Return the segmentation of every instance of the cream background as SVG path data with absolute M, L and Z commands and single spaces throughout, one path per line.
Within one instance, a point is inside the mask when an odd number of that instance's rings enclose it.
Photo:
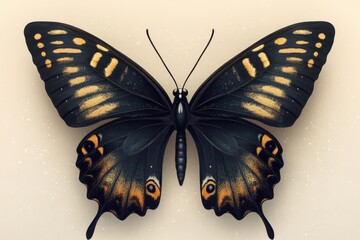
M 334 46 L 316 84 L 314 92 L 302 114 L 293 127 L 286 129 L 266 128 L 274 134 L 283 146 L 285 165 L 281 172 L 283 180 L 275 187 L 275 199 L 264 203 L 264 211 L 275 231 L 276 239 L 356 239 L 360 233 L 359 223 L 360 179 L 359 143 L 360 125 L 360 81 L 358 76 L 360 49 L 360 2 L 355 0 L 331 1 L 327 0 L 279 1 L 208 1 L 202 0 L 164 1 L 90 1 L 0 0 L 0 99 L 1 104 L 0 133 L 1 158 L 0 173 L 0 239 L 84 239 L 86 230 L 97 211 L 97 203 L 86 199 L 86 188 L 78 180 L 78 170 L 75 166 L 76 154 L 75 149 L 80 141 L 94 126 L 81 129 L 73 129 L 66 126 L 51 103 L 25 45 L 23 29 L 28 22 L 36 20 L 53 20 L 68 23 L 95 34 L 137 62 L 153 75 L 171 95 L 174 85 L 146 38 L 145 29 L 149 27 L 152 38 L 179 83 L 183 82 L 209 38 L 211 29 L 215 28 L 215 36 L 209 48 L 187 84 L 187 88 L 191 94 L 217 68 L 230 58 L 262 37 L 278 29 L 297 22 L 312 20 L 326 20 L 333 23 L 337 31 Z M 263 224 L 257 215 L 251 214 L 238 223 L 229 213 L 218 219 L 214 213 L 203 208 L 199 193 L 198 158 L 193 141 L 188 138 L 188 167 L 184 187 L 179 187 L 175 174 L 174 159 L 174 138 L 172 137 L 166 150 L 164 164 L 162 200 L 157 211 L 149 211 L 144 219 L 132 214 L 125 222 L 118 221 L 110 212 L 102 216 L 92 239 L 268 239 Z

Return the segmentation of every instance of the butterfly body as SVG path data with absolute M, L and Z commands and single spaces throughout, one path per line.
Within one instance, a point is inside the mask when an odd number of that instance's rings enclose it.
M 185 177 L 186 165 L 187 158 L 186 151 L 186 136 L 185 131 L 189 123 L 190 119 L 189 104 L 187 98 L 188 93 L 186 89 L 176 89 L 173 91 L 174 99 L 172 109 L 172 121 L 174 125 L 175 130 L 177 131 L 176 135 L 175 158 L 175 162 L 178 179 L 180 185 L 182 185 Z
M 106 119 L 115 119 L 95 129 L 85 136 L 77 148 L 78 158 L 75 165 L 80 169 L 79 180 L 87 186 L 87 198 L 98 201 L 99 209 L 87 232 L 87 239 L 92 237 L 96 224 L 102 214 L 109 211 L 122 221 L 134 212 L 143 217 L 148 209 L 156 209 L 160 201 L 162 186 L 162 165 L 165 148 L 170 137 L 176 130 L 175 161 L 178 180 L 181 186 L 185 178 L 186 162 L 186 130 L 190 133 L 197 148 L 200 165 L 200 190 L 202 202 L 206 209 L 213 209 L 218 216 L 228 212 L 240 220 L 250 212 L 256 212 L 264 222 L 269 238 L 274 239 L 274 232 L 262 210 L 262 203 L 274 197 L 273 187 L 280 181 L 280 170 L 283 165 L 282 148 L 278 140 L 269 132 L 245 119 L 253 119 L 271 126 L 282 127 L 291 126 L 299 116 L 311 93 L 333 43 L 335 32 L 333 25 L 326 22 L 307 22 L 290 25 L 271 34 L 257 42 L 227 62 L 211 75 L 200 87 L 188 102 L 186 88 L 176 88 L 173 93 L 174 99 L 172 103 L 165 91 L 153 77 L 133 61 L 100 39 L 80 29 L 63 23 L 47 22 L 32 22 L 25 27 L 26 43 L 45 85 L 46 90 L 59 114 L 69 126 L 78 127 L 87 126 Z

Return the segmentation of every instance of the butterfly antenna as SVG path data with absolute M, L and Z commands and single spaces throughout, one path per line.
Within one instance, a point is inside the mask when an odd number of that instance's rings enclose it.
M 163 64 L 173 80 L 175 84 L 177 89 L 179 89 L 176 81 L 169 69 L 162 58 L 160 54 L 153 43 L 150 37 L 148 29 L 146 29 L 146 33 L 149 40 L 152 46 L 157 54 L 161 60 Z
M 212 29 L 211 37 L 210 38 L 207 44 L 202 52 L 194 66 L 187 77 L 182 87 L 182 89 L 183 89 L 187 81 L 192 73 L 196 67 L 198 63 L 202 57 L 204 53 L 208 47 L 214 35 L 214 29 Z

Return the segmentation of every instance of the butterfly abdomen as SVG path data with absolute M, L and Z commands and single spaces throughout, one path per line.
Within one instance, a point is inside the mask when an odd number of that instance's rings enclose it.
M 176 135 L 176 151 L 175 156 L 176 164 L 176 168 L 178 180 L 180 185 L 182 185 L 185 177 L 186 163 L 186 136 L 185 131 L 178 131 Z

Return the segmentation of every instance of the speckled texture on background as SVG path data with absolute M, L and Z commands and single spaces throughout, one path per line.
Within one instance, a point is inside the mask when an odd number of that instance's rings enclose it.
M 297 22 L 312 20 L 326 20 L 333 23 L 337 31 L 333 48 L 315 86 L 314 92 L 300 117 L 293 127 L 286 129 L 264 127 L 273 133 L 283 146 L 285 165 L 281 171 L 282 180 L 275 188 L 275 199 L 264 204 L 264 212 L 274 228 L 276 239 L 304 239 L 319 240 L 356 239 L 360 233 L 358 217 L 360 213 L 360 160 L 359 156 L 360 114 L 360 77 L 359 73 L 360 39 L 360 2 L 355 0 L 332 1 L 326 0 L 280 1 L 212 1 L 198 0 L 168 1 L 164 0 L 146 1 L 88 1 L 2 0 L 0 4 L 0 99 L 1 108 L 0 129 L 1 162 L 0 169 L 0 239 L 18 240 L 23 239 L 85 239 L 85 230 L 97 211 L 97 202 L 86 200 L 86 188 L 78 180 L 78 170 L 75 166 L 76 154 L 75 149 L 81 138 L 96 126 L 79 129 L 67 128 L 50 101 L 25 45 L 23 29 L 28 22 L 36 20 L 53 20 L 68 23 L 95 34 L 137 62 L 156 78 L 170 95 L 175 86 L 146 38 L 145 29 L 149 28 L 153 40 L 179 83 L 183 82 L 207 41 L 213 27 L 216 31 L 213 41 L 187 84 L 191 96 L 198 87 L 216 68 L 254 42 L 273 31 Z M 110 213 L 103 215 L 99 222 L 93 239 L 180 239 L 267 239 L 266 232 L 260 217 L 251 213 L 240 223 L 228 214 L 218 219 L 214 213 L 202 207 L 199 190 L 198 157 L 192 140 L 188 138 L 188 167 L 183 188 L 178 186 L 174 163 L 174 136 L 166 149 L 163 171 L 163 185 L 161 202 L 157 211 L 149 211 L 144 218 L 132 215 L 126 221 L 120 222 Z

